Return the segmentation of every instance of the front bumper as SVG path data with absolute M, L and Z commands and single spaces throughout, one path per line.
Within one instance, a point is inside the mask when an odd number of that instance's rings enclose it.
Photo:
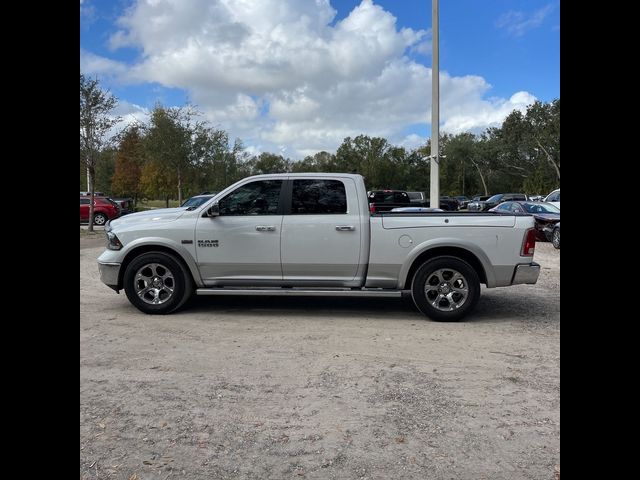
M 513 278 L 511 283 L 512 285 L 521 284 L 535 284 L 539 276 L 540 270 L 540 265 L 535 262 L 532 262 L 528 264 L 522 264 L 516 265 L 514 272 Z
M 106 285 L 114 290 L 119 293 L 118 281 L 121 264 L 113 262 L 98 262 L 98 265 L 100 276 L 101 281 Z

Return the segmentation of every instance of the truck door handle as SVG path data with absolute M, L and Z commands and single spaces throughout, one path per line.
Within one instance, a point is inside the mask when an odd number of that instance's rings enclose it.
M 343 225 L 339 225 L 335 227 L 337 231 L 354 231 L 355 229 L 355 227 L 353 226 Z
M 256 230 L 259 231 L 275 231 L 275 226 L 266 226 L 258 225 L 260 226 L 256 226 Z

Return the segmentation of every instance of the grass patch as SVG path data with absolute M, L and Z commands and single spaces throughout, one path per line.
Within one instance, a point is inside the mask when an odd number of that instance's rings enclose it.
M 166 208 L 166 200 L 146 200 L 144 201 L 139 201 L 137 207 L 138 208 L 144 210 L 160 208 Z M 177 200 L 169 200 L 169 208 L 176 207 L 180 206 Z
M 105 234 L 104 230 L 96 230 L 92 231 L 92 232 L 87 229 L 80 228 L 80 237 L 83 237 L 92 238 L 100 236 L 104 236 Z

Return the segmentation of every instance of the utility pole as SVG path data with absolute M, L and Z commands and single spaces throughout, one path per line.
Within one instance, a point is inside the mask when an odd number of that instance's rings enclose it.
M 431 127 L 430 195 L 430 207 L 435 208 L 439 208 L 439 109 L 439 0 L 432 0 L 432 104 Z

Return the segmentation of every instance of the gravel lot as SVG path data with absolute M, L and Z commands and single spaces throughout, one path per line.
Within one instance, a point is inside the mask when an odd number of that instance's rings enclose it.
M 537 244 L 535 259 L 544 267 L 537 285 L 484 290 L 475 312 L 462 323 L 437 323 L 425 319 L 408 299 L 324 299 L 241 297 L 196 297 L 185 310 L 170 316 L 145 316 L 129 304 L 124 293 L 117 294 L 99 282 L 96 259 L 103 249 L 103 236 L 80 236 L 80 479 L 368 479 L 552 479 L 559 474 L 559 424 L 560 252 L 547 243 Z

